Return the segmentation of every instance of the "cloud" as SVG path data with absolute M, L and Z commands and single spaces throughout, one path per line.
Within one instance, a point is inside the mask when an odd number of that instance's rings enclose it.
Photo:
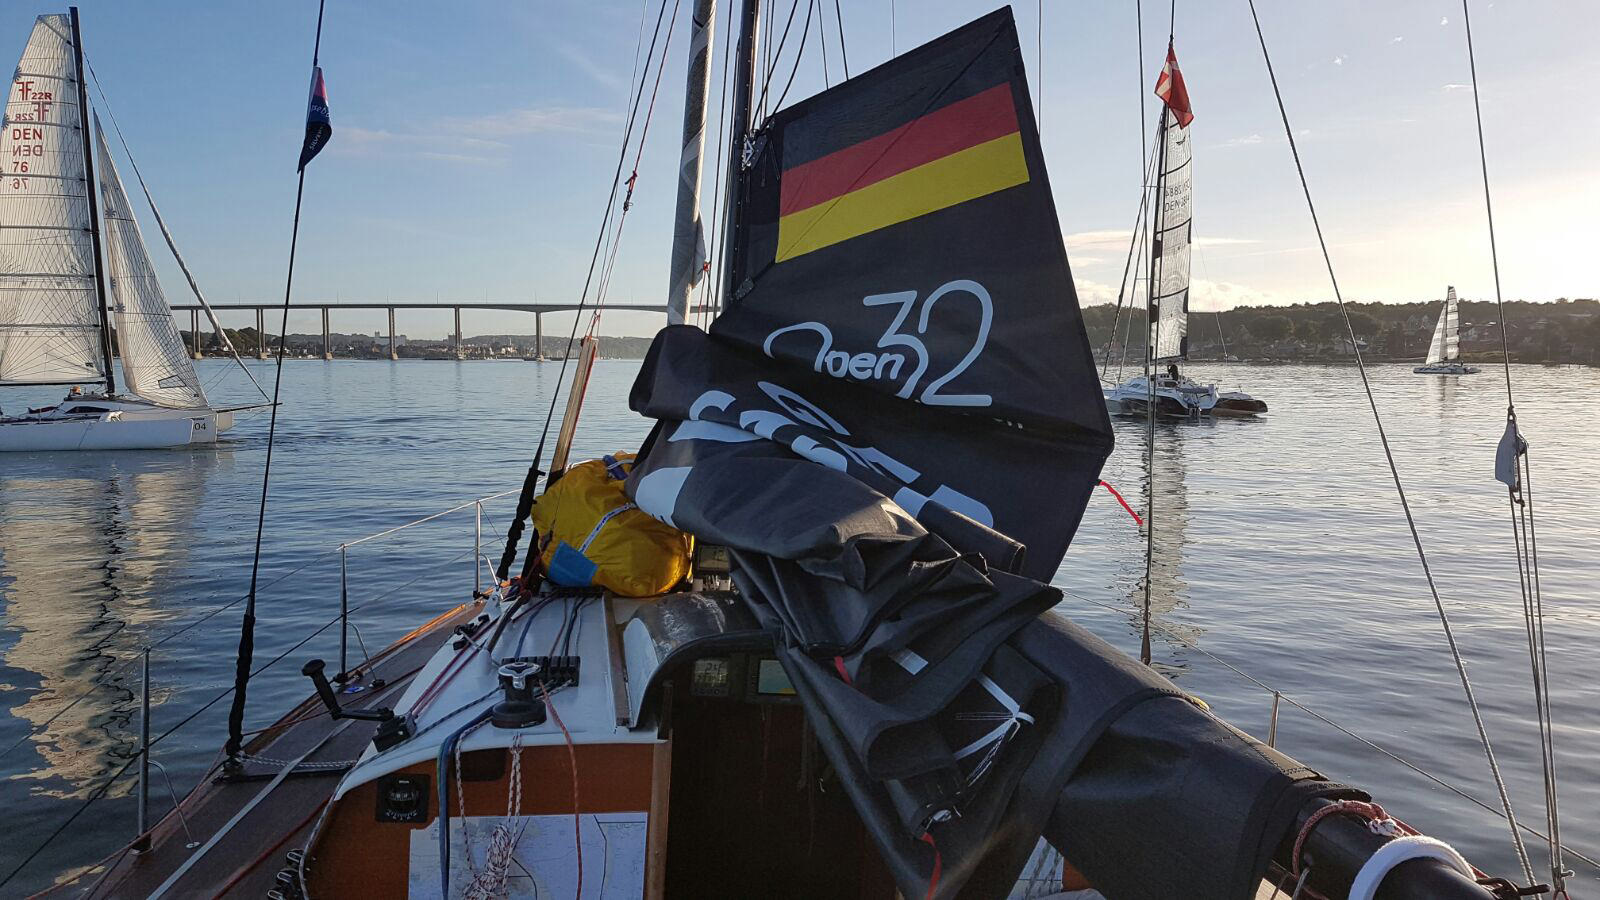
M 558 42 L 553 45 L 556 53 L 571 63 L 578 70 L 605 88 L 619 92 L 625 92 L 628 87 L 627 81 L 617 73 L 603 66 L 591 56 L 583 51 L 580 46 L 565 42 Z
M 1448 16 L 1442 16 L 1439 22 L 1439 26 L 1447 26 L 1449 22 Z
M 1251 133 L 1251 134 L 1239 137 L 1232 138 L 1219 145 L 1222 148 L 1228 148 L 1253 145 L 1259 144 L 1263 142 L 1263 137 L 1258 133 Z
M 1390 44 L 1396 44 L 1404 42 L 1404 36 L 1396 36 L 1391 39 Z
M 1442 86 L 1442 90 L 1446 92 L 1450 92 L 1462 90 L 1469 90 L 1471 85 L 1463 83 L 1448 83 Z
M 1117 299 L 1116 287 L 1108 284 L 1081 277 L 1075 277 L 1074 281 L 1080 305 L 1097 305 L 1114 303 Z
M 1332 60 L 1332 64 L 1338 66 L 1342 66 L 1344 63 L 1347 57 L 1343 55 L 1337 55 Z
M 515 109 L 476 116 L 445 119 L 442 124 L 444 128 L 470 134 L 504 137 L 554 133 L 590 133 L 605 129 L 619 121 L 620 117 L 615 111 L 593 107 L 544 106 Z
M 339 140 L 333 142 L 329 152 L 347 156 L 412 158 L 467 165 L 502 165 L 509 159 L 512 146 L 506 139 L 537 134 L 586 134 L 605 130 L 620 118 L 614 113 L 596 108 L 552 106 L 515 109 L 478 116 L 441 119 L 413 129 L 400 130 L 378 129 L 347 125 L 339 127 Z

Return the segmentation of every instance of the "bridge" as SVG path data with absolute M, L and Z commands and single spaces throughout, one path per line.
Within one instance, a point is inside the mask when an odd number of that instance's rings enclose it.
M 324 359 L 332 359 L 330 310 L 386 310 L 388 315 L 388 342 L 390 359 L 397 359 L 395 310 L 452 310 L 454 315 L 453 350 L 457 356 L 461 356 L 462 340 L 461 313 L 462 309 L 524 312 L 533 313 L 535 318 L 536 354 L 542 354 L 542 316 L 547 313 L 560 313 L 596 308 L 593 304 L 583 305 L 576 303 L 453 302 L 385 302 L 367 303 L 290 303 L 290 311 L 320 310 L 322 323 Z M 223 312 L 255 311 L 257 338 L 256 356 L 265 359 L 269 354 L 266 345 L 265 315 L 269 311 L 282 311 L 283 303 L 235 303 L 211 303 L 211 307 L 220 317 Z M 174 312 L 186 311 L 190 313 L 191 352 L 196 359 L 201 358 L 200 325 L 203 308 L 198 304 L 172 304 Z M 666 313 L 665 304 L 607 303 L 603 306 L 605 310 Z M 701 307 L 692 307 L 691 312 L 701 312 Z

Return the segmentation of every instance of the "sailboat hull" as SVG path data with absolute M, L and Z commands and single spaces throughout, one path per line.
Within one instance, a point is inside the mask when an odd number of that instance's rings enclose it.
M 1413 373 L 1420 374 L 1463 375 L 1480 373 L 1480 368 L 1458 363 L 1441 363 L 1414 367 Z
M 20 417 L 0 419 L 0 452 L 42 452 L 163 449 L 215 443 L 219 434 L 233 425 L 232 412 L 218 412 L 208 409 L 172 409 L 117 399 L 87 398 Z

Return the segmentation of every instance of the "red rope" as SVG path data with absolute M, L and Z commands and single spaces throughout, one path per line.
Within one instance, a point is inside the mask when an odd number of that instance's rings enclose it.
M 538 681 L 538 685 L 547 710 L 562 732 L 568 750 L 572 776 L 573 812 L 578 873 L 576 893 L 578 900 L 582 899 L 583 871 L 583 861 L 581 841 L 581 828 L 579 782 L 578 769 L 573 739 L 555 707 L 542 681 Z
M 835 656 L 833 660 L 836 670 L 840 677 L 845 683 L 849 684 L 853 683 L 843 657 L 841 656 Z
M 1295 841 L 1293 850 L 1291 876 L 1296 879 L 1300 877 L 1301 858 L 1304 845 L 1311 832 L 1323 819 L 1336 814 L 1343 814 L 1363 819 L 1371 823 L 1380 822 L 1386 820 L 1393 821 L 1379 804 L 1352 800 L 1341 800 L 1320 809 L 1311 815 L 1302 827 Z
M 942 871 L 942 857 L 930 832 L 926 832 L 919 838 L 922 842 L 926 843 L 933 849 L 934 855 L 933 867 L 925 900 L 931 900 L 936 894 Z
M 1100 479 L 1099 486 L 1106 488 L 1122 507 L 1133 519 L 1136 525 L 1142 525 L 1142 519 L 1138 514 L 1128 503 L 1120 492 L 1108 482 Z

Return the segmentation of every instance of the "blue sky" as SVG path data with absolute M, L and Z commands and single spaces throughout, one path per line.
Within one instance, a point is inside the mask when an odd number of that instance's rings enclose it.
M 621 135 L 641 13 L 641 0 L 519 3 L 329 0 L 322 47 L 335 135 L 308 173 L 296 291 L 297 300 L 568 300 L 579 294 Z M 1451 283 L 1468 299 L 1492 295 L 1460 3 L 1429 0 L 1259 1 L 1267 37 L 1347 299 L 1404 301 L 1435 298 Z M 139 163 L 208 297 L 220 302 L 281 298 L 316 3 L 307 0 L 129 3 L 124 0 L 81 0 L 86 47 Z M 1593 10 L 1577 0 L 1473 2 L 1473 19 L 1507 298 L 1597 297 L 1596 126 Z M 1175 41 L 1194 105 L 1196 239 L 1194 308 L 1331 299 L 1244 0 L 1178 3 Z M 1045 1 L 1042 66 L 1036 56 L 1038 4 L 1016 7 L 1035 93 L 1042 91 L 1042 136 L 1076 278 L 1085 303 L 1113 298 L 1139 191 L 1139 123 L 1155 114 L 1148 96 L 1142 112 L 1133 3 Z M 658 303 L 665 291 L 689 6 L 684 0 L 610 297 Z M 895 0 L 872 0 L 842 0 L 845 40 L 853 73 L 992 9 L 992 3 Z M 1145 93 L 1152 87 L 1167 37 L 1167 4 L 1145 2 Z M 0 57 L 19 54 L 37 10 L 9 3 L 0 17 Z M 814 23 L 790 101 L 822 89 L 824 76 Z M 526 315 L 467 313 L 467 332 L 533 331 Z M 399 329 L 419 338 L 443 335 L 449 314 L 403 313 Z M 648 335 L 659 323 L 653 315 L 608 314 L 602 332 Z M 147 218 L 145 229 L 171 299 L 188 297 Z M 374 314 L 335 315 L 336 330 L 371 330 L 381 324 Z M 840 78 L 836 26 L 827 0 L 829 75 Z M 800 7 L 780 70 L 786 74 L 806 10 Z M 299 331 L 319 327 L 310 315 L 292 323 Z M 781 25 L 790 4 L 774 0 Z M 727 6 L 717 20 L 720 52 Z

